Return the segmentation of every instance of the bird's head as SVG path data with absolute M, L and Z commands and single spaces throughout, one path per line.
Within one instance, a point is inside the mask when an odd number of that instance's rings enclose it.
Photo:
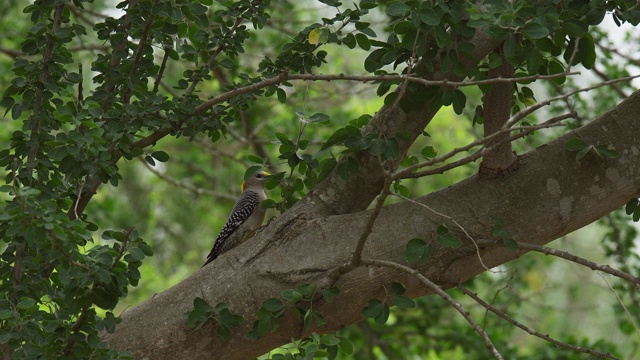
M 247 180 L 243 181 L 241 185 L 241 191 L 244 191 L 247 186 L 250 185 L 256 185 L 261 184 L 266 180 L 267 176 L 271 175 L 271 174 L 265 171 L 258 171 Z

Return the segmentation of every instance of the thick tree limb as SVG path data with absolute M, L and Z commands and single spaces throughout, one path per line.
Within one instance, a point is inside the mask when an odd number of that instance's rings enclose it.
M 356 155 L 361 170 L 355 175 L 345 182 L 335 170 L 327 179 L 318 185 L 294 207 L 296 211 L 287 213 L 303 211 L 311 216 L 345 214 L 366 209 L 380 192 L 383 188 L 385 174 L 377 156 L 371 155 L 367 150 Z M 400 160 L 416 139 L 430 122 L 439 109 L 433 106 L 432 101 L 426 101 L 422 106 L 422 110 L 408 113 L 392 105 L 385 105 L 376 114 L 365 129 L 364 134 L 378 134 L 385 138 L 394 138 L 401 131 L 411 134 L 411 139 L 407 141 L 399 141 L 400 154 Z M 474 67 L 502 41 L 490 37 L 478 29 L 474 37 L 468 41 L 474 45 L 476 50 L 472 58 L 460 57 L 461 64 L 469 68 Z M 433 74 L 430 80 L 443 80 L 458 81 L 463 79 L 451 72 L 446 74 L 439 73 Z M 284 214 L 284 221 L 288 221 L 289 215 Z M 398 163 L 392 165 L 398 167 Z M 420 62 L 417 67 L 421 66 Z
M 287 288 L 293 288 L 302 283 L 311 283 L 321 286 L 332 285 L 338 268 L 350 261 L 361 230 L 369 217 L 368 211 L 332 216 L 317 216 L 321 211 L 308 213 L 302 207 L 288 211 L 286 221 L 275 221 L 259 234 L 175 286 L 123 314 L 123 320 L 114 334 L 103 336 L 112 348 L 132 351 L 136 359 L 208 358 L 245 359 L 254 357 L 302 335 L 302 325 L 289 311 L 280 321 L 278 330 L 256 341 L 244 337 L 255 318 L 254 313 L 261 302 Z M 496 179 L 481 179 L 475 176 L 450 187 L 415 200 L 457 221 L 473 239 L 491 239 L 495 218 L 502 216 L 515 241 L 542 245 L 590 223 L 621 206 L 640 193 L 640 150 L 639 145 L 640 123 L 635 119 L 640 111 L 640 93 L 636 92 L 621 104 L 592 123 L 519 157 L 508 174 Z M 441 248 L 435 242 L 436 227 L 449 221 L 411 201 L 383 207 L 364 248 L 363 257 L 381 259 L 403 264 L 402 253 L 407 241 L 415 236 L 433 242 L 434 250 L 429 262 L 418 270 L 427 278 L 445 290 L 484 271 L 474 245 L 460 233 L 464 246 L 458 249 Z M 332 332 L 361 320 L 360 312 L 370 298 L 385 299 L 385 288 L 392 280 L 406 284 L 408 297 L 431 293 L 410 275 L 395 270 L 372 267 L 360 267 L 339 277 L 335 284 L 342 292 L 332 303 L 313 304 L 327 319 L 329 325 L 313 331 Z M 228 343 L 219 338 L 210 324 L 197 331 L 190 329 L 182 315 L 191 309 L 195 296 L 201 296 L 213 305 L 224 301 L 232 311 L 245 317 L 245 324 L 236 330 Z M 602 159 L 590 153 L 576 162 L 576 154 L 565 149 L 565 142 L 576 135 L 589 144 L 614 146 L 622 157 L 615 159 Z M 523 255 L 527 250 L 515 252 L 499 246 L 484 246 L 479 242 L 482 262 L 490 268 Z M 449 223 L 449 229 L 454 232 L 456 227 Z
M 499 132 L 510 117 L 512 100 L 512 95 L 514 84 L 510 83 L 500 83 L 493 85 L 491 90 L 484 97 L 484 135 L 487 136 Z M 480 168 L 480 173 L 486 176 L 493 176 L 498 175 L 509 167 L 516 159 L 511 146 L 511 142 L 503 140 L 508 139 L 509 133 L 501 135 L 493 141 L 486 143 L 489 147 L 494 146 L 484 156 Z M 514 67 L 503 58 L 501 65 L 496 68 L 489 70 L 488 74 L 490 78 L 506 77 L 507 78 L 513 77 L 515 71 Z M 502 141 L 499 145 L 495 144 Z

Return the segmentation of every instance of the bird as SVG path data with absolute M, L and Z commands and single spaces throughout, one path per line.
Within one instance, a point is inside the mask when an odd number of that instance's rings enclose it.
M 254 235 L 256 229 L 261 226 L 267 210 L 260 206 L 261 202 L 267 199 L 264 187 L 265 181 L 270 174 L 265 171 L 259 171 L 247 180 L 242 182 L 241 187 L 242 192 L 235 204 L 227 221 L 218 235 L 212 249 L 208 255 L 206 261 L 202 267 L 206 266 L 222 254 Z

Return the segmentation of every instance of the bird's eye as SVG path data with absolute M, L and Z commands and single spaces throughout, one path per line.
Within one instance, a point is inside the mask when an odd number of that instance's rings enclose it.
M 255 177 L 259 179 L 263 177 L 263 174 L 261 173 L 256 173 Z

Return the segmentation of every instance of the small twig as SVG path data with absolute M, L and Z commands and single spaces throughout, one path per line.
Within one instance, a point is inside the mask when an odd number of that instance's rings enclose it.
M 615 360 L 621 360 L 607 353 L 602 353 L 589 348 L 584 348 L 579 346 L 573 345 L 559 341 L 549 336 L 536 331 L 513 319 L 505 313 L 497 309 L 480 298 L 474 293 L 462 285 L 456 286 L 464 293 L 485 308 L 519 328 L 534 336 L 538 337 L 555 345 L 565 348 L 593 355 L 602 358 L 607 358 Z
M 161 64 L 158 74 L 154 83 L 153 92 L 157 94 L 166 66 L 167 62 L 169 58 L 169 52 L 165 51 Z
M 235 32 L 237 28 L 244 20 L 244 14 L 253 8 L 249 7 L 245 11 L 238 15 L 233 25 L 223 36 L 224 39 L 229 36 Z M 217 56 L 221 53 L 224 48 L 223 41 L 214 51 L 210 56 L 205 66 L 206 69 L 209 69 L 215 60 Z M 201 78 L 196 76 L 190 86 L 185 93 L 185 100 L 192 93 L 196 86 L 199 82 Z
M 84 99 L 83 90 L 83 66 L 81 62 L 79 62 L 78 65 L 78 69 L 79 73 L 80 81 L 78 85 L 78 96 L 77 94 L 78 101 L 80 104 L 82 103 Z
M 159 178 L 169 183 L 178 187 L 183 188 L 192 192 L 197 195 L 206 195 L 215 197 L 231 201 L 235 201 L 237 198 L 229 194 L 224 193 L 201 188 L 178 181 L 177 180 L 162 173 L 146 162 L 143 158 L 139 158 L 140 160 L 146 168 Z
M 76 320 L 74 324 L 71 329 L 72 333 L 74 334 L 78 333 L 83 324 L 86 320 L 88 312 L 89 307 L 85 305 L 81 308 L 80 316 Z M 69 336 L 69 340 L 65 346 L 63 353 L 66 355 L 70 354 L 72 348 L 76 341 L 77 337 Z
M 565 99 L 570 97 L 578 93 L 583 92 L 589 91 L 601 87 L 606 86 L 620 82 L 629 81 L 634 79 L 640 77 L 640 74 L 636 75 L 620 78 L 610 80 L 598 83 L 588 87 L 577 89 L 561 95 L 553 97 L 541 102 L 539 102 L 521 110 L 517 113 L 512 116 L 509 120 L 502 128 L 507 128 L 513 126 L 517 122 L 539 109 L 552 103 L 556 101 Z
M 121 247 L 118 254 L 109 270 L 113 270 L 123 256 L 127 249 L 127 246 L 130 239 L 130 236 L 134 229 L 134 227 L 131 227 L 125 232 Z
M 412 48 L 412 53 L 411 57 L 407 62 L 407 66 L 406 70 L 408 76 L 411 74 L 414 66 L 417 62 L 417 44 L 420 37 L 420 30 L 418 30 Z M 401 100 L 404 96 L 406 92 L 407 87 L 409 83 L 408 79 L 405 79 L 399 86 L 398 94 L 393 104 L 389 110 L 390 113 L 395 110 L 398 106 Z
M 386 173 L 384 186 L 382 191 L 378 197 L 375 208 L 370 215 L 364 228 L 361 233 L 357 243 L 349 266 L 354 268 L 360 266 L 362 259 L 362 251 L 367 240 L 372 231 L 373 226 L 383 207 L 384 203 L 390 192 L 391 180 L 390 176 Z
M 333 81 L 342 80 L 349 81 L 372 82 L 394 81 L 399 82 L 407 81 L 417 83 L 426 86 L 439 86 L 456 88 L 461 87 L 483 85 L 502 83 L 509 83 L 528 82 L 538 80 L 550 80 L 562 77 L 574 75 L 580 75 L 580 72 L 564 72 L 559 74 L 547 75 L 537 75 L 524 77 L 508 78 L 498 78 L 479 80 L 453 81 L 447 80 L 429 80 L 415 76 L 404 74 L 406 75 L 358 75 L 336 74 L 291 74 L 287 76 L 286 80 L 302 80 L 325 81 Z
M 621 306 L 624 310 L 626 314 L 628 319 L 631 323 L 636 331 L 636 333 L 640 338 L 640 330 L 637 325 L 626 306 L 620 297 L 618 293 L 611 285 L 608 281 L 602 274 L 598 273 L 597 273 L 605 282 L 606 284 L 609 288 L 614 294 L 618 300 Z
M 612 79 L 606 74 L 601 71 L 594 65 L 591 70 L 601 79 L 604 81 L 608 81 Z M 624 92 L 621 87 L 616 84 L 612 84 L 611 87 L 618 95 L 621 99 L 626 99 L 629 95 Z
M 486 346 L 490 351 L 495 359 L 503 360 L 503 357 L 494 345 L 488 335 L 476 322 L 467 310 L 440 287 L 418 271 L 409 267 L 390 261 L 370 259 L 362 259 L 361 262 L 363 265 L 367 265 L 390 268 L 398 270 L 412 275 L 431 290 L 437 294 L 446 301 L 466 319 L 472 327 L 483 339 Z
M 516 273 L 512 271 L 506 284 L 501 288 L 496 291 L 491 301 L 490 306 L 493 306 L 493 304 L 497 299 L 499 294 L 504 290 L 508 288 Z M 485 308 L 485 315 L 483 324 L 483 328 L 486 327 L 488 320 L 490 310 Z
M 408 178 L 417 178 L 430 175 L 442 173 L 453 168 L 472 162 L 482 157 L 484 152 L 507 141 L 513 141 L 528 135 L 534 131 L 551 127 L 558 126 L 558 122 L 574 117 L 576 115 L 572 113 L 555 117 L 537 125 L 508 128 L 504 128 L 490 135 L 472 142 L 462 147 L 456 148 L 444 155 L 422 163 L 415 164 L 404 169 L 394 175 L 394 180 Z M 433 165 L 447 160 L 460 153 L 465 152 L 477 146 L 483 145 L 498 137 L 506 132 L 513 132 L 516 131 L 521 131 L 509 137 L 496 142 L 490 147 L 483 148 L 464 158 L 438 168 L 414 173 L 417 169 Z
M 628 273 L 612 268 L 607 265 L 601 265 L 577 256 L 567 252 L 538 245 L 526 243 L 518 242 L 517 243 L 518 248 L 539 252 L 549 255 L 559 257 L 564 259 L 587 267 L 593 270 L 601 271 L 625 280 L 633 284 L 639 292 L 640 290 L 640 278 L 634 276 Z
M 579 44 L 582 38 L 577 38 L 574 43 L 574 47 L 571 54 L 570 59 L 569 58 L 567 69 L 564 71 L 568 73 L 573 65 L 573 61 L 574 61 L 577 54 L 579 48 Z
M 453 218 L 447 215 L 437 211 L 425 204 L 416 201 L 398 194 L 392 194 L 406 201 L 414 204 L 424 208 L 432 212 L 437 215 L 446 219 L 454 223 L 465 235 L 470 241 L 474 244 L 479 261 L 483 268 L 487 271 L 492 272 L 497 272 L 489 269 L 484 263 L 481 256 L 480 249 L 477 243 L 474 238 L 470 235 L 462 225 Z
M 79 219 L 80 218 L 78 212 L 78 201 L 75 201 L 74 204 L 73 210 L 75 218 L 75 219 Z M 77 199 L 80 199 L 82 195 L 82 193 L 85 183 L 81 183 L 79 188 L 78 191 Z
M 134 75 L 137 70 L 138 64 L 142 56 L 143 52 L 148 40 L 150 30 L 154 21 L 155 16 L 153 11 L 151 11 L 148 18 L 145 26 L 142 33 L 135 53 L 131 64 L 130 71 L 130 76 Z M 127 105 L 130 101 L 132 90 L 131 88 L 127 88 L 123 97 L 123 102 Z M 159 0 L 154 0 L 154 4 L 155 6 Z

